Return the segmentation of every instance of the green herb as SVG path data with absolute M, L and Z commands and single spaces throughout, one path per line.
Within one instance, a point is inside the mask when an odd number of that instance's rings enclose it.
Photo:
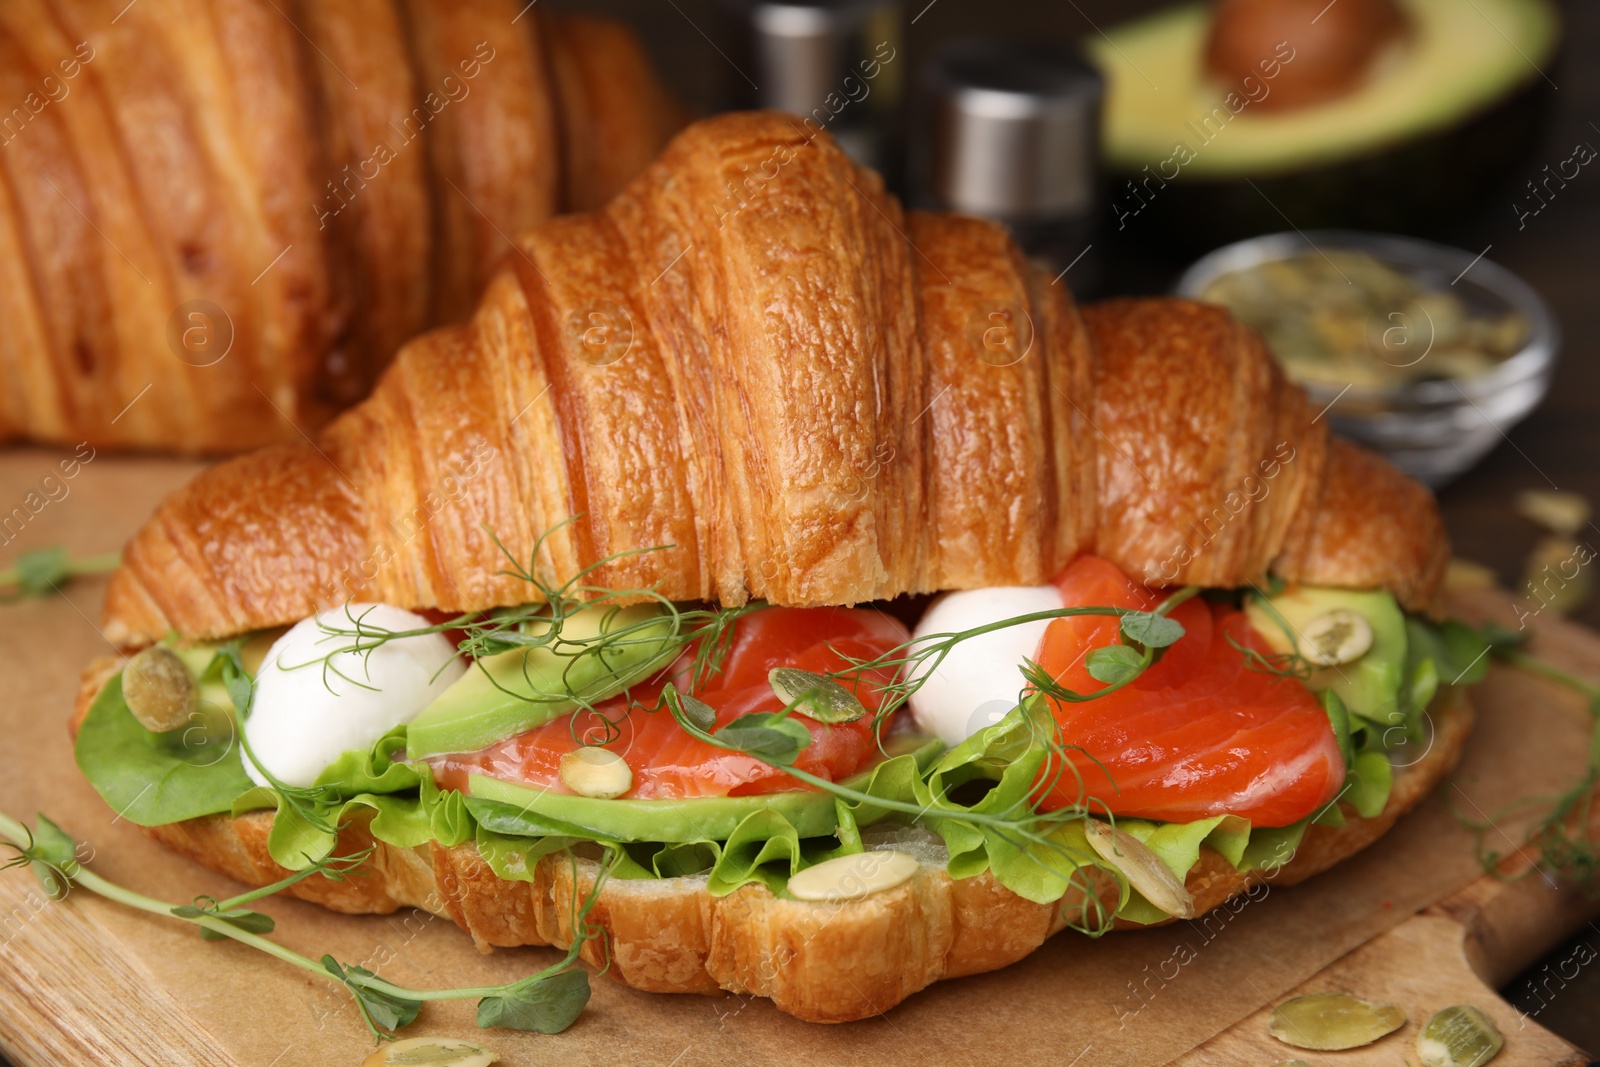
M 715 738 L 720 747 L 750 755 L 765 762 L 787 767 L 812 740 L 810 731 L 802 724 L 780 713 L 758 712 L 742 716 L 718 730 L 713 736 L 695 727 L 703 736 Z
M 332 955 L 325 955 L 320 959 L 324 969 L 349 989 L 368 1028 L 379 1040 L 392 1036 L 393 1032 L 415 1021 L 423 1006 L 420 999 L 399 994 L 373 984 L 379 977 L 373 972 L 359 965 L 342 966 Z
M 490 674 L 495 687 L 523 701 L 573 702 L 585 713 L 579 744 L 606 744 L 620 736 L 619 724 L 603 714 L 594 701 L 608 697 L 628 681 L 628 671 L 611 663 L 623 649 L 647 643 L 668 658 L 681 650 L 693 649 L 689 690 L 703 689 L 725 660 L 737 619 L 768 606 L 759 601 L 732 608 L 683 609 L 653 588 L 618 589 L 592 584 L 591 577 L 598 569 L 633 556 L 673 549 L 671 544 L 615 553 L 585 567 L 560 585 L 541 573 L 536 562 L 548 538 L 581 516 L 573 516 L 543 533 L 536 543 L 526 564 L 516 559 L 492 531 L 488 534 L 509 565 L 497 573 L 527 582 L 534 594 L 527 605 L 464 613 L 437 625 L 402 631 L 379 630 L 364 623 L 364 615 L 345 614 L 349 625 L 322 624 L 327 635 L 345 639 L 323 656 L 324 670 L 333 670 L 332 657 L 345 653 L 365 655 L 389 641 L 418 635 L 461 631 L 457 650 L 474 661 L 507 651 L 545 649 L 565 659 L 561 686 L 547 691 L 525 672 L 526 691 L 513 690 Z M 655 603 L 662 614 L 640 621 L 612 627 L 610 617 L 603 621 L 598 635 L 574 637 L 564 625 L 577 612 L 605 606 L 615 610 L 640 602 Z M 587 673 L 597 658 L 602 667 L 597 681 L 585 686 L 570 686 L 567 679 L 578 670 Z M 663 617 L 668 623 L 666 635 L 661 632 Z M 579 717 L 569 719 L 577 732 Z
M 1584 771 L 1570 787 L 1554 795 L 1520 799 L 1483 820 L 1468 819 L 1456 811 L 1456 818 L 1475 832 L 1478 857 L 1485 870 L 1498 876 L 1503 854 L 1487 846 L 1490 832 L 1498 833 L 1497 823 L 1509 816 L 1533 810 L 1542 812 L 1526 834 L 1524 844 L 1536 848 L 1540 857 L 1538 867 L 1593 892 L 1600 892 L 1600 846 L 1591 833 L 1591 813 L 1600 779 L 1600 687 L 1521 650 L 1523 635 L 1492 625 L 1476 633 L 1495 657 L 1523 670 L 1572 689 L 1586 699 L 1593 723 Z M 1532 871 L 1525 871 L 1513 877 L 1523 878 Z
M 589 975 L 579 968 L 543 977 L 535 977 L 509 987 L 501 994 L 483 998 L 478 1005 L 477 1022 L 481 1029 L 498 1027 L 549 1034 L 560 1033 L 569 1027 L 583 1010 L 590 996 Z
M 11 567 L 0 571 L 0 604 L 48 595 L 75 577 L 111 573 L 120 565 L 121 553 L 117 552 L 72 559 L 64 547 L 51 546 L 19 554 Z
M 324 858 L 276 882 L 220 902 L 209 896 L 197 896 L 190 905 L 179 905 L 171 910 L 175 917 L 191 919 L 209 915 L 247 932 L 261 934 L 274 932 L 275 922 L 270 916 L 245 909 L 244 905 L 280 892 L 317 873 L 333 881 L 343 881 L 349 874 L 362 873 L 358 868 L 375 850 L 374 846 L 350 855 Z M 198 929 L 202 938 L 208 940 L 226 940 L 225 936 L 203 925 Z
M 849 682 L 868 672 L 881 672 L 894 678 L 879 689 L 881 704 L 876 720 L 881 723 L 889 714 L 904 704 L 926 678 L 933 675 L 955 646 L 980 635 L 1027 623 L 1079 616 L 1116 616 L 1125 644 L 1107 647 L 1128 650 L 1094 658 L 1106 673 L 1113 673 L 1112 662 L 1126 661 L 1129 668 L 1137 661 L 1137 669 L 1115 669 L 1116 679 L 1097 691 L 1085 694 L 1068 689 L 1032 662 L 1023 665 L 1022 672 L 1030 687 L 1053 700 L 1077 702 L 1099 698 L 1126 686 L 1157 660 L 1164 650 L 1183 636 L 1182 624 L 1167 617 L 1174 608 L 1201 592 L 1196 585 L 1174 591 L 1153 613 L 1136 609 L 1092 606 L 1070 607 L 1033 612 L 962 631 L 929 635 L 870 659 L 846 658 L 849 668 L 829 673 L 828 677 Z M 1133 619 L 1131 632 L 1148 636 L 1153 644 L 1140 642 L 1122 627 L 1125 619 Z
M 686 718 L 703 731 L 710 731 L 716 726 L 716 711 L 711 705 L 690 694 L 680 692 L 673 684 L 669 683 L 661 691 L 661 698 L 674 715 Z
M 78 886 L 104 898 L 144 912 L 188 922 L 225 939 L 250 946 L 308 972 L 331 978 L 350 990 L 369 1029 L 381 1041 L 413 1021 L 427 1001 L 478 999 L 480 1027 L 496 1026 L 552 1033 L 569 1026 L 588 999 L 588 977 L 571 978 L 584 942 L 602 936 L 603 930 L 588 920 L 617 855 L 611 851 L 582 902 L 574 901 L 573 939 L 564 959 L 526 978 L 501 986 L 417 991 L 389 983 L 365 968 L 342 964 L 326 954 L 319 963 L 264 937 L 255 928 L 263 925 L 259 920 L 239 921 L 218 911 L 237 911 L 240 903 L 286 887 L 303 874 L 213 907 L 169 904 L 117 885 L 76 863 L 76 842 L 41 814 L 34 830 L 0 812 L 0 842 L 16 854 L 4 867 L 30 864 L 42 869 L 42 880 L 52 895 L 63 895 L 68 885 Z M 322 873 L 351 874 L 355 856 L 323 864 Z
M 1278 678 L 1293 678 L 1302 682 L 1309 681 L 1316 668 L 1296 651 L 1281 653 L 1266 653 L 1240 642 L 1230 633 L 1224 632 L 1224 637 L 1228 644 L 1244 657 L 1246 668 Z
M 1185 634 L 1182 625 L 1162 614 L 1141 611 L 1123 615 L 1120 621 L 1120 631 L 1129 641 L 1151 648 L 1165 648 L 1173 644 Z
M 1144 657 L 1139 650 L 1127 645 L 1111 645 L 1091 650 L 1084 659 L 1091 678 L 1108 684 L 1123 685 L 1137 677 L 1145 666 Z

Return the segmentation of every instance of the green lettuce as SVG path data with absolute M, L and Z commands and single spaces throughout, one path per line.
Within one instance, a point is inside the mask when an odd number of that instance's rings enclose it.
M 74 754 L 86 777 L 113 808 L 138 825 L 158 825 L 206 815 L 274 809 L 268 848 L 276 862 L 295 870 L 330 856 L 338 840 L 331 827 L 360 820 L 377 840 L 402 848 L 473 841 L 497 876 L 531 881 L 540 858 L 588 841 L 614 852 L 613 878 L 703 877 L 718 896 L 756 882 L 783 896 L 789 877 L 809 864 L 863 850 L 861 829 L 884 820 L 917 823 L 937 833 L 948 851 L 948 874 L 958 880 L 990 871 L 999 883 L 1026 899 L 1050 904 L 1084 879 L 1084 868 L 1106 868 L 1084 836 L 1081 812 L 1034 818 L 1035 784 L 1046 767 L 1054 732 L 1045 701 L 1037 696 L 948 752 L 932 747 L 894 757 L 844 783 L 859 796 L 843 797 L 810 791 L 689 801 L 600 801 L 475 778 L 471 795 L 438 789 L 426 763 L 405 761 L 406 728 L 399 726 L 367 750 L 346 752 L 292 805 L 273 789 L 257 787 L 244 772 L 230 703 L 209 667 L 201 678 L 206 714 L 187 730 L 152 735 L 133 718 L 122 698 L 120 675 L 108 682 L 80 727 Z M 1422 736 L 1424 711 L 1443 684 L 1471 684 L 1486 670 L 1488 643 L 1470 627 L 1408 617 L 1402 723 L 1384 726 L 1350 714 L 1331 691 L 1321 697 L 1348 769 L 1339 801 L 1288 827 L 1257 827 L 1234 815 L 1181 823 L 1118 819 L 1118 828 L 1148 845 L 1181 880 L 1209 847 L 1240 871 L 1271 870 L 1291 859 L 1310 823 L 1343 825 L 1341 802 L 1365 818 L 1382 812 L 1393 786 L 1389 749 Z M 1165 915 L 1123 883 L 1117 916 L 1138 923 L 1160 922 Z

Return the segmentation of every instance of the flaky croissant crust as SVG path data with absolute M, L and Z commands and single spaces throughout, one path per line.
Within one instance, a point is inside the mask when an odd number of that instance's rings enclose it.
M 0 10 L 0 258 L 0 441 L 14 437 L 115 447 L 213 453 L 296 439 L 366 392 L 401 343 L 431 325 L 467 316 L 512 235 L 562 210 L 599 207 L 652 159 L 678 120 L 631 33 L 607 20 L 553 14 L 518 0 L 8 0 Z
M 692 126 L 602 211 L 554 220 L 527 233 L 495 276 L 470 323 L 423 335 L 407 345 L 370 398 L 335 421 L 314 442 L 278 446 L 213 467 L 166 501 L 130 544 L 106 599 L 107 635 L 121 643 L 143 643 L 172 630 L 199 639 L 287 623 L 350 599 L 457 610 L 530 601 L 535 590 L 507 574 L 497 541 L 525 564 L 547 530 L 536 563 L 554 581 L 629 549 L 671 546 L 606 562 L 590 580 L 619 590 L 653 585 L 670 598 L 842 605 L 924 591 L 1043 582 L 1079 552 L 1094 551 L 1154 585 L 1240 586 L 1267 578 L 1392 590 L 1408 608 L 1426 608 L 1437 592 L 1449 550 L 1432 496 L 1386 463 L 1330 435 L 1301 392 L 1287 383 L 1258 336 L 1217 308 L 1175 299 L 1114 300 L 1079 311 L 1066 289 L 1027 264 L 1000 227 L 965 217 L 904 212 L 876 176 L 852 164 L 827 136 L 781 114 L 724 115 Z

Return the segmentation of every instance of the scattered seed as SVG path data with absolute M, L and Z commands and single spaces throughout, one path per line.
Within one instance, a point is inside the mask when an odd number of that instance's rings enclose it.
M 1369 651 L 1375 638 L 1371 625 L 1364 615 L 1350 609 L 1338 608 L 1306 622 L 1298 641 L 1302 656 L 1316 666 L 1331 666 L 1351 663 Z
M 815 902 L 830 902 L 859 899 L 896 886 L 910 879 L 920 867 L 919 861 L 907 853 L 892 849 L 868 851 L 856 854 L 835 857 L 804 869 L 789 878 L 787 889 L 790 895 L 802 901 Z
M 1573 492 L 1543 489 L 1532 489 L 1519 492 L 1515 498 L 1515 508 L 1522 516 L 1556 534 L 1572 538 L 1588 524 L 1592 507 L 1584 496 Z
M 622 757 L 607 749 L 585 745 L 561 756 L 559 768 L 559 778 L 564 785 L 579 795 L 599 799 L 613 799 L 619 797 L 633 787 L 632 770 Z
M 1292 998 L 1277 1006 L 1272 1015 L 1268 1030 L 1275 1038 L 1294 1047 L 1320 1051 L 1337 1051 L 1367 1045 L 1404 1026 L 1406 1014 L 1399 1007 L 1372 1004 L 1344 993 L 1319 993 Z
M 1087 841 L 1096 853 L 1123 872 L 1130 886 L 1157 908 L 1177 918 L 1188 919 L 1196 916 L 1195 900 L 1184 884 L 1152 849 L 1127 833 L 1115 831 L 1109 824 L 1095 819 L 1086 819 L 1084 825 Z
M 1481 1067 L 1496 1056 L 1504 1044 L 1503 1037 L 1491 1020 L 1475 1007 L 1468 1005 L 1456 1005 L 1437 1012 L 1422 1027 L 1417 1040 L 1418 1053 L 1425 1067 Z
M 1568 615 L 1582 608 L 1592 597 L 1595 585 L 1594 567 L 1587 565 L 1594 560 L 1592 550 L 1569 537 L 1553 535 L 1541 539 L 1532 551 L 1526 565 L 1525 582 L 1525 597 L 1542 608 L 1547 607 L 1560 614 Z
M 1492 588 L 1498 583 L 1494 570 L 1474 561 L 1455 557 L 1449 561 L 1444 581 L 1446 589 L 1452 591 L 1466 591 Z
M 787 705 L 821 723 L 835 724 L 855 721 L 866 715 L 866 710 L 855 694 L 838 682 L 821 674 L 797 668 L 779 667 L 769 671 L 769 684 L 774 693 Z
M 124 668 L 122 679 L 123 697 L 130 711 L 143 727 L 152 732 L 165 732 L 183 726 L 198 709 L 198 690 L 193 676 L 178 654 L 164 645 L 152 645 L 135 654 Z
M 363 1062 L 362 1067 L 485 1067 L 498 1061 L 498 1055 L 470 1041 L 448 1038 L 420 1037 L 395 1041 L 371 1053 Z

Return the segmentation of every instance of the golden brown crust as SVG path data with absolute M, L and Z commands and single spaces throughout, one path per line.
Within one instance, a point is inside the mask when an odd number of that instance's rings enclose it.
M 401 342 L 429 325 L 465 317 L 512 235 L 561 209 L 565 187 L 578 207 L 612 196 L 659 148 L 676 118 L 631 34 L 612 23 L 553 17 L 512 0 L 220 0 L 204 11 L 172 0 L 147 0 L 122 12 L 96 0 L 21 0 L 0 7 L 0 90 L 16 104 L 0 135 L 0 440 L 21 436 L 66 443 L 213 453 L 295 438 L 366 393 Z
M 1217 309 L 1174 299 L 1109 301 L 1080 315 L 1065 290 L 1032 271 L 999 227 L 968 218 L 903 213 L 878 178 L 785 116 L 746 112 L 695 124 L 602 212 L 556 219 L 528 233 L 489 286 L 472 323 L 426 334 L 405 347 L 370 399 L 331 424 L 315 445 L 305 442 L 220 464 L 168 499 L 132 541 L 106 599 L 106 634 L 135 645 L 172 630 L 200 639 L 292 622 L 350 598 L 458 610 L 529 601 L 536 591 L 509 575 L 494 536 L 522 562 L 550 529 L 537 564 L 558 581 L 600 558 L 651 546 L 674 546 L 602 566 L 592 580 L 616 588 L 653 587 L 675 599 L 846 605 L 911 592 L 1041 582 L 1089 547 L 1155 584 L 1245 585 L 1268 575 L 1395 591 L 1410 608 L 1428 603 L 1448 550 L 1432 499 L 1381 460 L 1336 443 L 1254 334 Z M 729 175 L 775 172 L 775 177 L 732 198 Z
M 834 905 L 779 899 L 762 885 L 748 885 L 724 897 L 711 896 L 704 877 L 607 882 L 589 919 L 606 929 L 613 974 L 634 988 L 654 992 L 713 993 L 722 990 L 768 997 L 784 1012 L 815 1022 L 850 1021 L 882 1012 L 935 981 L 989 971 L 1015 963 L 1083 914 L 1086 904 L 1080 892 L 1052 905 L 1025 900 L 998 884 L 990 873 L 953 881 L 924 843 L 921 869 L 910 881 L 860 900 Z M 407 851 L 374 841 L 361 824 L 344 826 L 337 849 L 343 855 L 374 845 L 367 878 L 307 879 L 287 892 L 346 914 L 388 913 L 411 906 L 453 919 L 481 948 L 571 944 L 574 903 L 588 892 L 599 869 L 596 861 L 557 854 L 540 859 L 529 882 L 499 879 L 470 843 L 448 848 L 436 843 Z M 1472 710 L 1463 690 L 1448 690 L 1431 711 L 1432 739 L 1423 755 L 1396 770 L 1390 799 L 1380 815 L 1366 820 L 1344 806 L 1345 827 L 1311 826 L 1289 862 L 1276 871 L 1239 873 L 1218 854 L 1206 848 L 1186 880 L 1201 915 L 1261 883 L 1294 885 L 1366 847 L 1426 797 L 1456 763 L 1472 726 Z M 269 811 L 232 817 L 217 815 L 144 830 L 152 837 L 195 861 L 249 885 L 265 885 L 286 875 L 268 854 Z M 82 719 L 114 661 L 102 661 L 90 669 L 102 678 L 86 678 L 73 725 Z M 1115 907 L 1117 887 L 1108 877 L 1092 883 L 1103 907 Z M 583 949 L 586 960 L 603 963 L 602 947 L 592 941 Z

